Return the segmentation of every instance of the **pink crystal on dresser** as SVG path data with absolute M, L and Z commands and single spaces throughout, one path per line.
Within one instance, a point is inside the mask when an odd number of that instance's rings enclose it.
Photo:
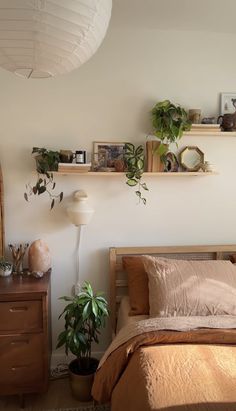
M 28 259 L 29 271 L 32 272 L 47 272 L 51 267 L 51 256 L 50 251 L 46 242 L 40 239 L 38 239 L 32 243 L 29 249 L 28 255 Z

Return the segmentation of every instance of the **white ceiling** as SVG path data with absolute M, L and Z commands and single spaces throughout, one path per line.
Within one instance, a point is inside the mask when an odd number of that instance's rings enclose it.
M 122 28 L 139 28 L 169 30 L 186 30 L 236 33 L 236 0 L 113 0 L 113 10 L 112 23 L 113 27 Z M 219 49 L 219 54 L 223 51 Z

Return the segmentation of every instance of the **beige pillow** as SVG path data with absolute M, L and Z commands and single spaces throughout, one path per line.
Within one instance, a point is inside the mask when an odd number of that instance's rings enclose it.
M 145 271 L 142 259 L 142 257 L 136 257 L 130 256 L 132 257 L 123 257 L 122 260 L 124 268 L 127 273 L 130 304 L 130 309 L 129 316 L 136 315 L 149 315 L 149 301 L 148 278 L 147 274 Z
M 192 261 L 168 259 L 148 256 L 143 256 L 143 263 L 149 279 L 149 294 L 150 316 L 155 317 L 184 316 L 225 315 L 225 314 L 236 315 L 236 267 L 229 261 Z

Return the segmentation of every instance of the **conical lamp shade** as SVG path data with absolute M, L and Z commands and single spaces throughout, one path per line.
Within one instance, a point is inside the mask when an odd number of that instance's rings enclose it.
M 0 66 L 10 71 L 27 78 L 45 78 L 69 72 L 85 63 L 96 51 L 102 42 L 106 33 L 110 19 L 112 6 L 112 0 L 0 0 Z

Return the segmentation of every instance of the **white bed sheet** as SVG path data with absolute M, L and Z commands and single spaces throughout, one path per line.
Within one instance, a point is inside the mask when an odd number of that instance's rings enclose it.
M 129 316 L 130 308 L 129 298 L 128 296 L 124 296 L 121 301 L 120 306 L 118 312 L 118 317 L 117 322 L 116 333 L 118 333 L 119 332 L 121 328 L 128 324 L 136 322 L 149 318 L 149 316 L 147 315 L 143 315 Z

